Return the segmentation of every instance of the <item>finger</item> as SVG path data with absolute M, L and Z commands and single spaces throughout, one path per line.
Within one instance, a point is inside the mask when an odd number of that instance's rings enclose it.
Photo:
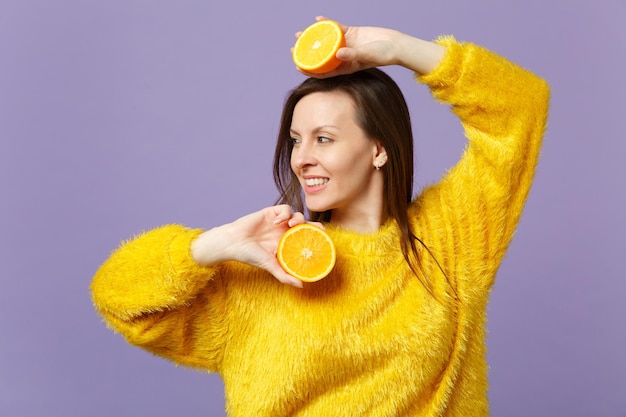
M 297 288 L 303 288 L 303 282 L 285 273 L 281 275 L 272 274 L 282 283 L 288 285 L 290 285 Z
M 279 205 L 271 207 L 275 216 L 273 222 L 275 224 L 279 224 L 284 222 L 290 220 L 291 216 L 291 209 L 289 205 Z
M 286 273 L 280 266 L 276 260 L 269 265 L 267 265 L 265 269 L 273 275 L 276 279 L 282 283 L 287 285 L 291 285 L 298 288 L 303 288 L 303 283 L 299 280 Z
M 332 20 L 339 25 L 339 26 L 344 33 L 348 32 L 349 26 L 344 24 L 336 20 L 331 19 L 325 16 L 316 16 L 316 21 L 328 20 Z
M 318 227 L 323 230 L 326 230 L 324 225 L 320 222 L 317 222 L 311 221 L 307 223 L 310 224 L 314 226 Z
M 288 224 L 291 228 L 292 227 L 296 225 L 306 223 L 306 219 L 304 215 L 300 212 L 297 212 L 292 214 L 290 219 L 289 219 Z
M 342 47 L 337 51 L 336 56 L 339 60 L 344 61 L 357 61 L 358 56 L 358 52 L 356 49 L 347 47 Z

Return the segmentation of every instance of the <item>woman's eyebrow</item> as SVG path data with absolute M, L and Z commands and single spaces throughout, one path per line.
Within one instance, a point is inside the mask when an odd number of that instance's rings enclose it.
M 314 134 L 318 133 L 318 132 L 327 128 L 331 128 L 336 130 L 340 130 L 339 127 L 338 127 L 334 125 L 322 125 L 313 129 L 312 132 Z M 293 134 L 299 135 L 299 134 L 295 129 L 291 128 L 289 129 L 290 133 Z

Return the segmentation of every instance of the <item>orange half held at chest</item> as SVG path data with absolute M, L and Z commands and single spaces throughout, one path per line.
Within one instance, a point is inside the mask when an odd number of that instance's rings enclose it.
M 332 270 L 335 264 L 336 257 L 336 253 L 334 245 L 327 233 L 319 227 L 306 223 L 292 227 L 285 232 L 279 242 L 277 253 L 277 258 L 280 264 L 287 273 L 300 280 L 306 282 L 315 282 L 327 276 Z

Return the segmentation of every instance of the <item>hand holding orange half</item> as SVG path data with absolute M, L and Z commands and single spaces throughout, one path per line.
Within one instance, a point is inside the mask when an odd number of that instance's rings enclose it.
M 293 48 L 292 55 L 293 60 L 297 67 L 304 71 L 314 74 L 320 74 L 332 71 L 342 63 L 336 56 L 337 51 L 346 45 L 346 41 L 342 30 L 337 22 L 330 20 L 320 20 L 306 28 L 299 36 Z
M 315 282 L 327 276 L 331 271 L 335 265 L 336 255 L 334 244 L 326 232 L 319 227 L 305 223 L 290 228 L 284 233 L 279 242 L 277 253 L 277 258 L 280 264 L 288 274 L 304 282 Z

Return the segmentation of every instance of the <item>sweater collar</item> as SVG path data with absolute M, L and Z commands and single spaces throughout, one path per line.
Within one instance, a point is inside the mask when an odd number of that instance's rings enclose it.
M 394 219 L 388 219 L 376 232 L 364 234 L 349 230 L 343 229 L 332 224 L 324 224 L 326 230 L 341 254 L 359 256 L 364 255 L 383 254 L 392 251 L 396 251 L 399 246 L 399 230 Z

